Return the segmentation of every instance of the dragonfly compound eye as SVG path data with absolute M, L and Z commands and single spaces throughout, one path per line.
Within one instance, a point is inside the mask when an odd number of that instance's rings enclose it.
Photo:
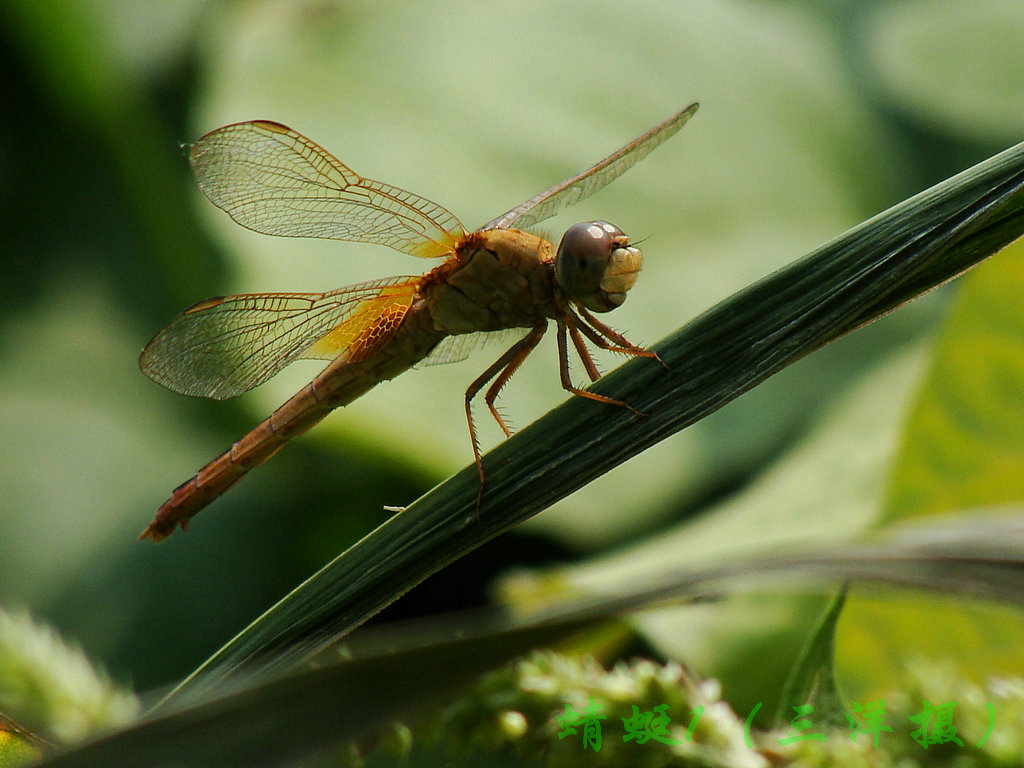
M 571 299 L 596 312 L 608 311 L 622 304 L 628 291 L 635 282 L 642 263 L 642 255 L 639 249 L 629 246 L 628 237 L 617 227 L 602 220 L 575 224 L 566 231 L 558 248 L 555 267 L 558 283 Z

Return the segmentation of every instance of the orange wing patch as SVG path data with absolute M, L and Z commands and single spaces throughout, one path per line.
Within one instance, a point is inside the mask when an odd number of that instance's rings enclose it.
M 364 359 L 380 348 L 401 324 L 418 291 L 418 280 L 387 286 L 376 295 L 363 300 L 348 318 L 304 351 L 303 357 L 330 359 L 348 350 L 350 361 L 355 362 Z

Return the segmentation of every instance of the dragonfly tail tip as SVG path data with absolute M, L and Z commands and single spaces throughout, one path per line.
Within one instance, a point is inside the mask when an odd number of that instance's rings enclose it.
M 166 530 L 166 526 L 159 525 L 156 519 L 137 537 L 139 541 L 149 539 L 156 543 L 161 542 L 173 533 L 173 525 L 170 530 Z

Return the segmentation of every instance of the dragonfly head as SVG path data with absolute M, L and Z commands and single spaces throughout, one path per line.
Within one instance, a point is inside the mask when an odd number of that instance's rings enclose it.
M 642 254 L 638 249 L 629 245 L 628 237 L 617 227 L 605 221 L 592 221 L 575 224 L 566 231 L 558 248 L 555 264 L 557 282 L 570 299 L 595 312 L 609 311 L 623 304 L 627 291 L 634 285 L 642 263 Z

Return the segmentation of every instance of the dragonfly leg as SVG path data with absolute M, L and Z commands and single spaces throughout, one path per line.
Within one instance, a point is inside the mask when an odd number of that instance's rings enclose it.
M 474 456 L 480 480 L 480 488 L 478 493 L 477 508 L 479 512 L 485 480 L 485 476 L 471 406 L 472 400 L 487 383 L 497 375 L 497 378 L 485 394 L 485 401 L 492 414 L 508 438 L 512 434 L 495 407 L 494 402 L 499 392 L 539 342 L 548 327 L 546 322 L 532 328 L 528 334 L 510 348 L 475 380 L 470 385 L 465 394 L 465 408 Z
M 585 322 L 580 322 L 580 330 L 598 347 L 605 350 L 654 359 L 667 368 L 665 364 L 655 352 L 637 346 L 628 341 L 625 337 L 596 318 L 585 307 L 578 307 L 580 314 Z
M 585 369 L 592 382 L 596 382 L 601 377 L 601 373 L 597 368 L 590 353 L 585 344 L 578 327 L 578 318 L 567 312 L 564 318 L 565 325 L 568 331 L 569 337 L 572 341 L 578 355 L 583 363 Z
M 642 413 L 625 402 L 589 391 L 579 389 L 573 385 L 569 374 L 568 357 L 567 334 L 571 334 L 574 329 L 570 324 L 573 320 L 568 315 L 557 319 L 559 367 L 561 384 L 564 389 L 575 395 L 598 402 L 624 407 L 638 415 L 643 415 Z M 594 365 L 588 351 L 585 357 L 581 354 L 585 367 L 590 359 L 590 366 Z M 579 334 L 574 334 L 574 346 L 579 350 L 576 340 Z M 581 338 L 578 345 L 582 345 Z
M 508 362 L 502 371 L 488 389 L 485 395 L 484 400 L 492 415 L 509 438 L 512 434 L 495 406 L 495 402 L 500 392 L 516 371 L 537 345 L 547 329 L 547 322 L 542 325 L 535 326 L 527 336 L 513 347 L 517 351 Z

